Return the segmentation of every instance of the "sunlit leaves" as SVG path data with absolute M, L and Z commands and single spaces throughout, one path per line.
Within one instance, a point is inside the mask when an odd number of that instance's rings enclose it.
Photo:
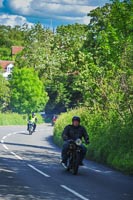
M 48 99 L 47 93 L 44 91 L 44 87 L 42 82 L 40 81 L 36 72 L 32 69 L 26 68 L 25 67 L 21 69 L 15 68 L 14 70 L 10 81 L 11 87 L 11 106 L 12 110 L 21 113 L 25 113 L 35 111 L 41 111 L 47 103 Z
M 5 80 L 5 79 L 0 73 L 0 111 L 4 111 L 7 110 L 8 104 L 9 106 L 10 98 L 10 93 L 9 84 L 7 80 Z

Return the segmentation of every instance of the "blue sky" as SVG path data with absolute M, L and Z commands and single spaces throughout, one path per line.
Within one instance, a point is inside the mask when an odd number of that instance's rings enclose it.
M 110 2 L 110 0 L 0 0 L 0 24 L 15 26 L 16 25 L 20 25 L 20 26 L 26 23 L 30 26 L 35 23 L 39 22 L 43 24 L 44 26 L 49 27 L 56 27 L 63 24 L 63 25 L 77 23 L 88 24 L 90 19 L 87 17 L 87 13 L 99 6 L 103 6 L 106 3 Z

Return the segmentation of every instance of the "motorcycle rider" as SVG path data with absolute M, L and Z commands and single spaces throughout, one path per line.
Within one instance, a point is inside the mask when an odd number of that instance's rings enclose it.
M 29 123 L 32 122 L 33 124 L 33 130 L 34 132 L 36 128 L 37 118 L 35 114 L 36 113 L 32 113 L 32 115 L 30 115 L 28 119 L 27 130 L 29 130 Z
M 79 138 L 82 139 L 83 137 L 87 145 L 88 143 L 89 145 L 89 137 L 86 130 L 83 126 L 80 125 L 80 117 L 76 116 L 75 115 L 72 119 L 72 125 L 67 125 L 64 129 L 63 134 L 62 132 L 62 137 L 64 141 L 64 142 L 61 155 L 62 157 L 62 164 L 65 168 L 66 166 L 68 157 L 67 153 L 69 148 L 69 140 L 74 140 L 74 141 Z M 82 162 L 86 154 L 87 149 L 86 148 L 82 143 L 81 145 L 82 152 L 81 155 L 81 161 L 80 165 L 83 165 L 83 162 Z

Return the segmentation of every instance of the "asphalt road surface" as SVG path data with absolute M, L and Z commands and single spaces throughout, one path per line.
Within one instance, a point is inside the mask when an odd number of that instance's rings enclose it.
M 49 125 L 38 125 L 37 130 L 34 134 L 29 136 L 25 126 L 1 126 L 0 129 L 0 199 L 9 200 L 32 200 L 30 199 L 38 200 L 42 199 L 47 200 L 133 200 L 133 177 L 124 175 L 109 168 L 99 164 L 89 161 L 85 161 L 85 166 L 79 168 L 79 174 L 76 176 L 66 171 L 63 168 L 60 163 L 60 150 L 57 146 L 53 144 L 52 139 L 52 134 L 53 128 Z

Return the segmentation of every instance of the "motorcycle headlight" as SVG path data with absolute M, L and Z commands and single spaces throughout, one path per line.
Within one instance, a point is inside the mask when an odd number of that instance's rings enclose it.
M 77 138 L 75 142 L 77 146 L 80 146 L 82 143 L 81 139 L 78 138 L 78 140 Z

